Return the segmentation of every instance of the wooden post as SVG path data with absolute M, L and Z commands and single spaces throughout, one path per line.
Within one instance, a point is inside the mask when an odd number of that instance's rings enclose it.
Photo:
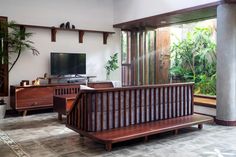
M 112 149 L 112 144 L 110 143 L 106 143 L 106 149 L 107 151 L 111 151 Z
M 27 115 L 27 110 L 24 110 L 23 113 L 23 117 Z
M 144 142 L 148 142 L 148 136 L 145 136 L 144 138 Z
M 203 127 L 203 124 L 198 124 L 198 128 L 200 131 Z
M 178 129 L 174 130 L 174 135 L 177 135 L 178 134 L 178 130 L 176 130 Z
M 62 121 L 62 114 L 58 113 L 58 120 L 61 121 Z

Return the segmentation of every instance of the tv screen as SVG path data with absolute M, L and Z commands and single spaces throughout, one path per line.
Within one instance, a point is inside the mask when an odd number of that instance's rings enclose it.
M 55 52 L 51 53 L 51 75 L 61 75 L 78 74 L 86 74 L 86 54 L 82 53 L 53 53 Z

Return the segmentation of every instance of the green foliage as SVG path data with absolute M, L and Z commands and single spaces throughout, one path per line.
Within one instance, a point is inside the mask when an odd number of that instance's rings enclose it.
M 118 53 L 113 54 L 115 55 L 110 56 L 110 58 L 107 62 L 105 66 L 107 76 L 109 76 L 112 71 L 114 71 L 119 68 L 118 63 Z
M 4 41 L 7 42 L 9 52 L 8 50 L 8 54 L 15 53 L 17 54 L 17 56 L 13 62 L 14 63 L 10 63 L 11 65 L 9 69 L 9 73 L 18 60 L 22 52 L 28 49 L 32 51 L 33 55 L 37 55 L 40 53 L 32 46 L 33 42 L 30 40 L 29 39 L 32 35 L 32 33 L 29 33 L 25 31 L 18 26 L 16 24 L 14 21 L 12 21 L 8 23 L 6 22 L 1 23 L 0 36 L 4 36 L 4 34 L 6 34 L 5 30 L 9 30 L 9 33 L 4 37 Z M 0 53 L 0 57 L 4 59 L 5 61 L 5 62 L 9 63 L 9 57 L 11 57 L 5 54 L 7 54 L 1 47 Z
M 177 77 L 184 81 L 191 81 L 195 82 L 195 93 L 198 94 L 216 95 L 216 46 L 215 41 L 212 37 L 213 31 L 209 28 L 200 28 L 196 27 L 192 32 L 188 32 L 186 38 L 182 40 L 177 40 L 179 41 L 171 46 L 171 60 L 172 64 L 170 70 L 170 75 L 173 77 Z

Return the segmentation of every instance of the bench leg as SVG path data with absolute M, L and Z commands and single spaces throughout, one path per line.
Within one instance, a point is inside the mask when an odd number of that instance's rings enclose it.
M 24 118 L 27 114 L 27 110 L 24 110 L 23 112 L 23 116 Z
M 144 142 L 148 142 L 148 136 L 145 136 L 144 138 Z
M 200 131 L 203 127 L 203 124 L 198 124 L 198 128 Z
M 58 113 L 58 120 L 61 121 L 62 121 L 62 114 Z
M 178 134 L 178 130 L 174 130 L 174 135 L 177 135 Z
M 106 143 L 106 149 L 107 151 L 111 151 L 112 149 L 112 143 Z

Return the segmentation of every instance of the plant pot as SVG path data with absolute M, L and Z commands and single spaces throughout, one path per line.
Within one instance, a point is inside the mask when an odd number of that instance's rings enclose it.
M 0 105 L 0 119 L 3 119 L 5 117 L 6 109 L 6 104 L 2 105 Z

